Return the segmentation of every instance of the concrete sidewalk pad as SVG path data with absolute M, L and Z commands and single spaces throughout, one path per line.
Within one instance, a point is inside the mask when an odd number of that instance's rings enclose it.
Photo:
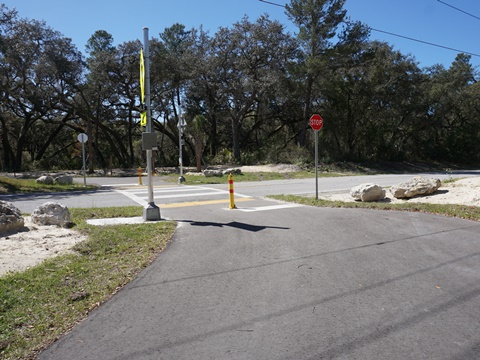
M 147 221 L 142 218 L 144 217 L 132 217 L 126 218 L 118 217 L 120 218 L 116 218 L 94 219 L 90 219 L 86 221 L 88 224 L 96 226 L 114 225 L 135 224 L 141 224 L 156 223 L 156 221 Z M 165 219 L 161 219 L 160 221 L 165 221 Z

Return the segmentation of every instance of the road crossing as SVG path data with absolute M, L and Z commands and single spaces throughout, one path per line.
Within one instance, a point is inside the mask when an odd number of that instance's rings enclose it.
M 161 186 L 153 186 L 153 192 L 154 202 L 162 207 L 171 207 L 194 206 L 211 204 L 229 202 L 229 191 L 205 186 L 179 185 L 165 185 Z M 133 186 L 129 187 L 116 188 L 115 191 L 143 206 L 148 205 L 148 188 L 143 186 Z M 253 198 L 250 196 L 236 193 L 235 196 L 239 201 L 246 201 Z
M 229 191 L 212 187 L 185 185 L 165 185 L 153 187 L 154 203 L 162 209 L 169 209 L 185 207 L 190 207 L 206 205 L 225 204 L 225 208 L 228 209 L 229 199 Z M 125 186 L 127 187 L 118 188 L 114 190 L 144 207 L 148 205 L 148 188 L 137 186 Z M 296 204 L 278 204 L 265 206 L 263 202 L 267 199 L 263 199 L 262 206 L 256 206 L 250 207 L 246 204 L 242 206 L 237 207 L 237 210 L 243 212 L 253 212 L 298 207 L 302 205 Z M 235 203 L 241 203 L 256 199 L 253 196 L 235 193 Z

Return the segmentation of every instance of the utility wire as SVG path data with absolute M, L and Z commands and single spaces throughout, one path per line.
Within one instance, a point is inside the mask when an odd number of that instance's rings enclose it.
M 447 3 L 443 1 L 439 0 L 436 0 L 441 3 L 458 11 L 470 16 L 478 20 L 480 20 L 480 17 L 479 17 L 461 9 Z
M 392 33 L 385 31 L 369 27 L 368 27 L 370 30 L 390 35 L 398 37 L 417 42 L 437 47 L 462 53 L 477 57 L 480 57 L 480 54 L 473 53 L 464 51 L 449 47 L 421 40 L 401 35 Z
M 258 1 L 262 2 L 272 5 L 285 8 L 285 5 L 280 4 L 264 0 L 260 0 Z
M 477 57 L 480 57 L 480 54 L 478 54 L 461 50 L 429 42 L 409 37 L 389 32 L 373 28 L 369 26 L 366 26 L 372 31 L 373 31 L 382 33 L 401 38 L 417 42 L 436 47 L 453 51 L 466 54 Z M 285 8 L 285 5 L 280 4 L 264 0 L 258 0 L 261 2 L 276 6 L 283 7 Z M 443 3 L 442 1 L 438 0 L 436 0 L 442 3 Z M 467 14 L 475 17 L 475 16 L 471 14 Z M 458 9 L 457 10 L 464 12 L 462 10 Z M 451 6 L 445 3 L 444 3 L 446 5 Z

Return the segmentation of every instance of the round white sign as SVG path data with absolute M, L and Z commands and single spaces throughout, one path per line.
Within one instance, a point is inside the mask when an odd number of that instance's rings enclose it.
M 88 140 L 88 136 L 84 133 L 80 133 L 77 137 L 78 141 L 82 143 L 84 143 Z

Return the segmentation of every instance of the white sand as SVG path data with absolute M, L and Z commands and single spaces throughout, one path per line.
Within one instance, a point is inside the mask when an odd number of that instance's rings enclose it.
M 443 185 L 433 194 L 423 196 L 419 196 L 406 200 L 394 198 L 387 188 L 386 200 L 384 200 L 393 203 L 426 203 L 449 204 L 457 204 L 475 206 L 480 206 L 480 177 L 473 177 L 458 180 L 454 182 Z M 355 201 L 350 195 L 349 193 L 344 193 L 340 194 L 334 194 L 330 195 L 326 194 L 319 194 L 319 198 L 337 201 L 346 201 L 350 202 Z
M 70 252 L 72 247 L 77 243 L 87 238 L 74 230 L 52 226 L 44 226 L 31 223 L 30 217 L 25 217 L 25 227 L 29 231 L 23 231 L 13 234 L 0 234 L 0 276 L 8 272 L 22 271 L 41 262 L 47 258 Z

